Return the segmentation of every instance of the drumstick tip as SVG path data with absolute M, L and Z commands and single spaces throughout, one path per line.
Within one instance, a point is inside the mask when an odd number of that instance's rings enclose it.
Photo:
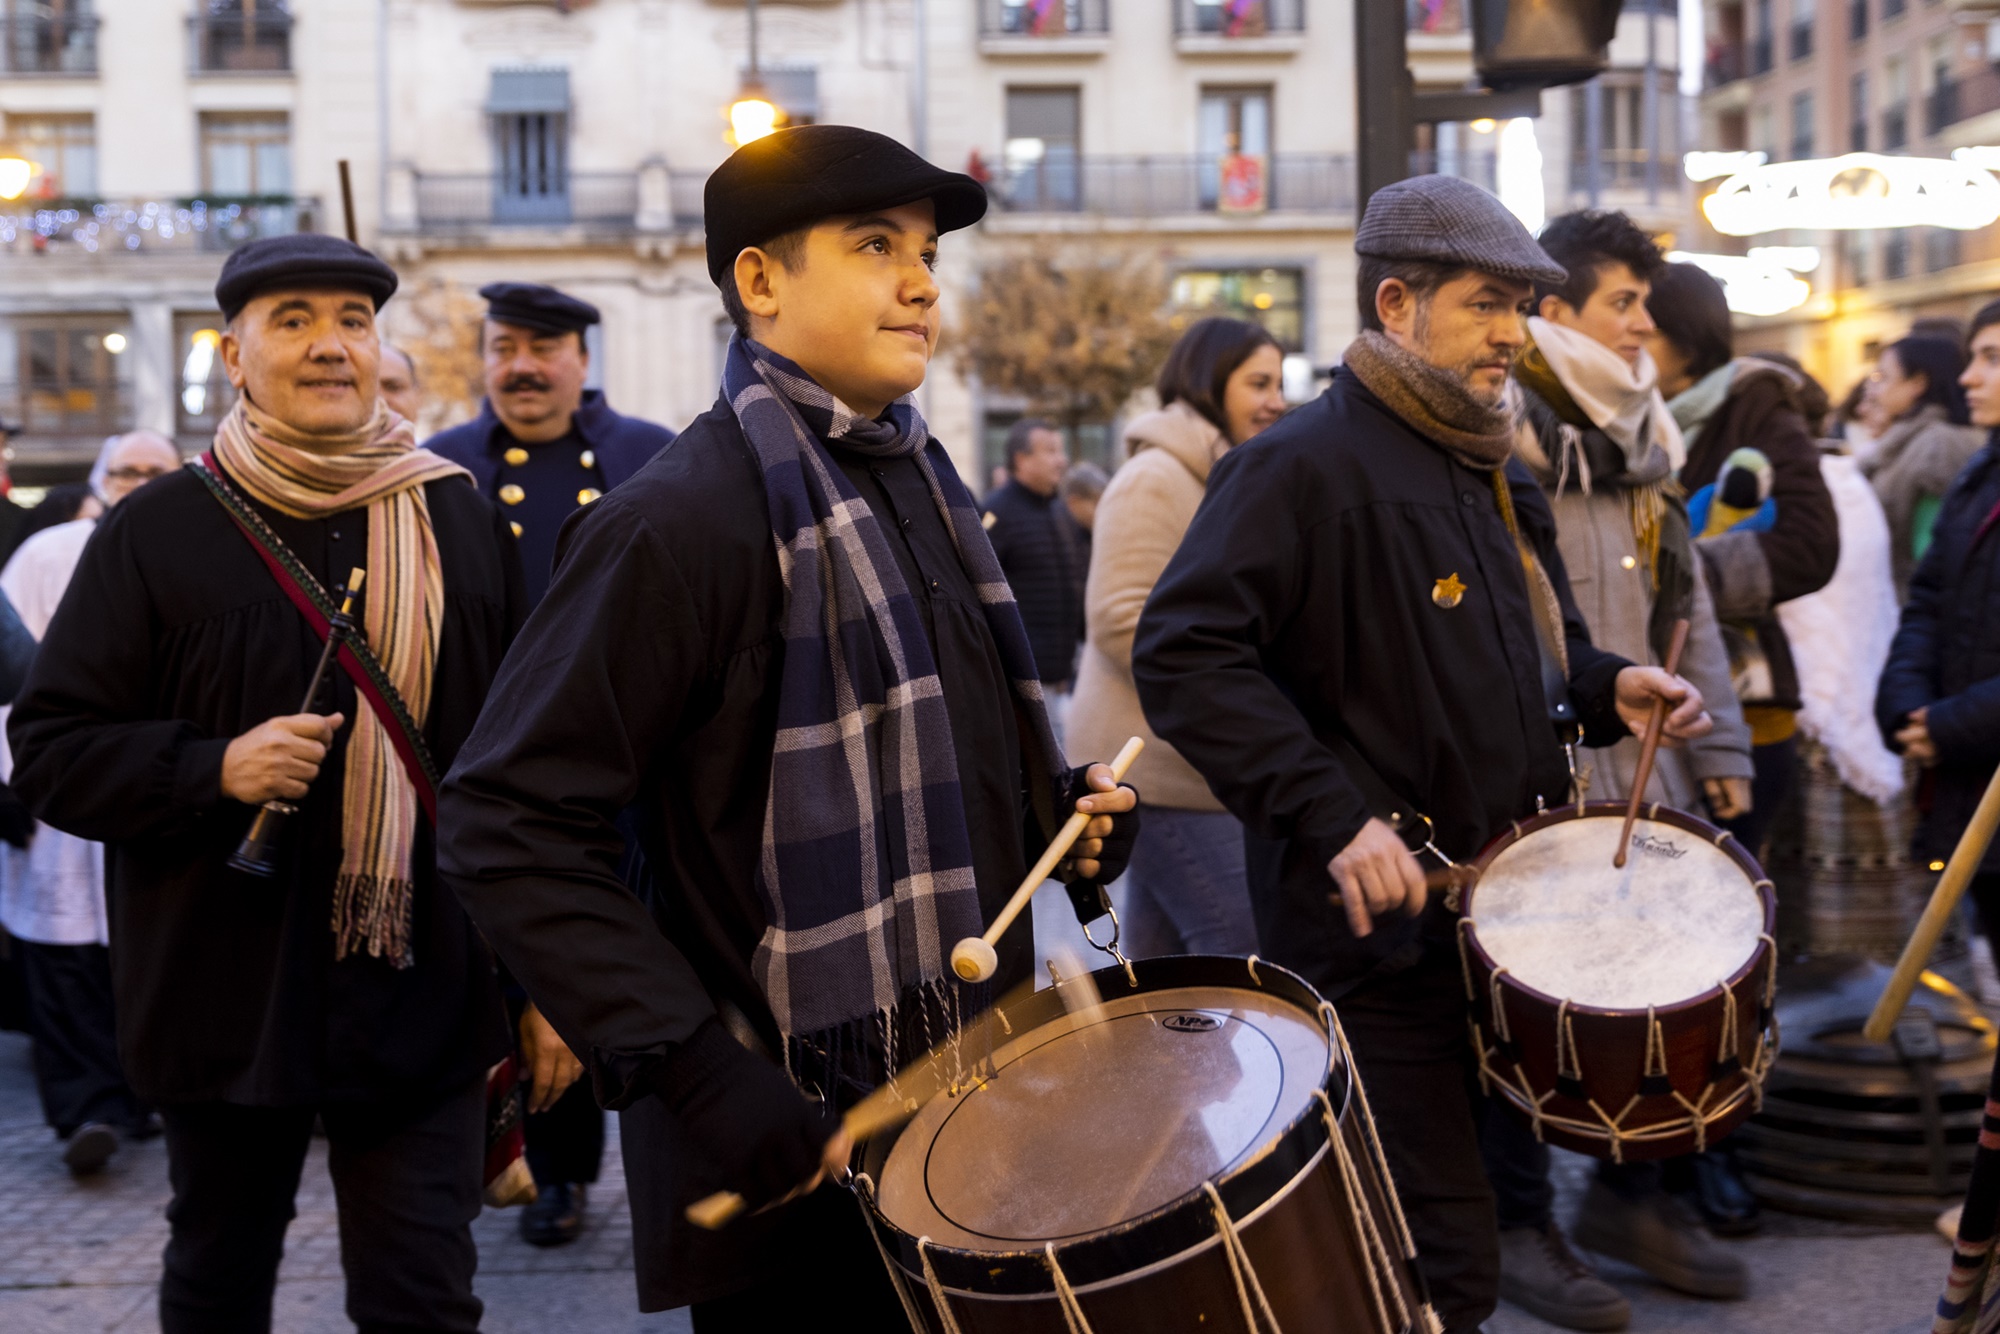
M 953 970 L 961 979 L 969 983 L 987 981 L 996 973 L 998 961 L 997 953 L 991 944 L 980 937 L 967 937 L 953 947 L 950 958 Z

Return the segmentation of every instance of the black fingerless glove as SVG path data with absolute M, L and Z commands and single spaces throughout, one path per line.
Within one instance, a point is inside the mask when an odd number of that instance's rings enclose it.
M 839 1126 L 831 1111 L 805 1097 L 781 1068 L 737 1043 L 718 1018 L 710 1018 L 665 1061 L 658 1078 L 657 1092 L 709 1159 L 716 1184 L 739 1193 L 753 1209 L 787 1194 L 819 1172 L 823 1147 Z
M 1087 924 L 1103 916 L 1109 909 L 1109 900 L 1102 887 L 1115 881 L 1125 872 L 1141 826 L 1141 808 L 1136 803 L 1132 811 L 1111 815 L 1113 830 L 1101 840 L 1102 846 L 1095 860 L 1099 862 L 1099 873 L 1091 879 L 1071 878 L 1065 885 L 1080 922 Z M 1065 820 L 1074 810 L 1076 802 L 1094 793 L 1088 782 L 1087 766 L 1071 770 L 1059 810 Z

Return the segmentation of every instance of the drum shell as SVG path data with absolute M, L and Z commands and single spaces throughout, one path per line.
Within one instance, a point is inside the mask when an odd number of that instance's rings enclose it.
M 1535 1124 L 1521 1096 L 1523 1089 L 1540 1103 L 1539 1135 L 1548 1142 L 1586 1154 L 1628 1161 L 1668 1158 L 1711 1146 L 1743 1122 L 1760 1104 L 1762 1075 L 1775 1055 L 1776 1037 L 1771 1004 L 1776 962 L 1772 939 L 1775 898 L 1754 860 L 1730 839 L 1722 846 L 1742 867 L 1763 901 L 1763 934 L 1749 960 L 1724 984 L 1684 1000 L 1648 1010 L 1617 1010 L 1570 1004 L 1522 983 L 1503 971 L 1495 983 L 1496 962 L 1479 943 L 1476 927 L 1477 888 L 1468 896 L 1460 931 L 1461 954 L 1472 1013 L 1472 1041 L 1484 1058 L 1482 1080 L 1514 1113 Z M 1521 824 L 1483 851 L 1478 863 L 1483 870 L 1512 841 L 1577 816 L 1575 807 L 1566 807 Z M 1646 818 L 1674 825 L 1712 841 L 1724 838 L 1722 831 L 1682 812 L 1653 806 Z M 1594 818 L 1623 817 L 1622 803 L 1592 803 L 1584 811 Z M 1560 1044 L 1573 1042 L 1575 1058 L 1568 1073 L 1559 1067 Z M 1595 1133 L 1561 1125 L 1565 1121 L 1586 1123 Z M 1616 1121 L 1621 1134 L 1614 1137 L 1605 1122 Z M 1648 1074 L 1664 1067 L 1665 1084 Z
M 1361 1099 L 1350 1095 L 1344 1057 L 1330 1076 L 1329 1102 L 1337 1111 L 1343 1155 L 1334 1151 L 1320 1103 L 1288 1127 L 1264 1152 L 1213 1182 L 1236 1225 L 1249 1261 L 1282 1329 L 1380 1334 L 1426 1329 L 1421 1282 L 1388 1189 Z M 1242 1327 L 1243 1303 L 1205 1191 L 1195 1191 L 1146 1216 L 1056 1249 L 1086 1319 L 1098 1330 L 1147 1330 L 1151 1334 L 1205 1334 Z M 1066 1334 L 1069 1329 L 1041 1252 L 984 1253 L 930 1245 L 925 1252 L 957 1327 L 966 1334 Z M 864 1197 L 870 1221 L 920 1314 L 924 1334 L 946 1334 L 914 1239 L 883 1217 L 872 1196 Z M 1142 987 L 1181 985 L 1169 976 L 1213 984 L 1215 977 L 1187 975 L 1225 968 L 1236 986 L 1248 980 L 1241 960 L 1189 959 L 1144 960 L 1135 965 Z M 1395 1292 L 1371 1284 L 1366 1226 L 1389 1255 Z M 1253 971 L 1265 987 L 1296 988 L 1319 1003 L 1303 981 L 1260 961 Z M 1130 990 L 1121 969 L 1094 974 L 1105 995 Z M 863 1165 L 878 1171 L 894 1141 L 871 1144 Z M 1350 1168 L 1362 1198 L 1358 1214 L 1347 1183 Z

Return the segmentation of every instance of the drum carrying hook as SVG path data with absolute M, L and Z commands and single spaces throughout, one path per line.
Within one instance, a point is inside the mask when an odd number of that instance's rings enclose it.
M 1130 986 L 1136 990 L 1138 983 L 1133 965 L 1119 948 L 1120 924 L 1115 909 L 1107 902 L 1104 909 L 1112 924 L 1110 940 L 1106 943 L 1100 943 L 1092 937 L 1089 923 L 1080 924 L 1086 941 L 1099 950 L 1108 954 L 1123 968 Z
M 1417 813 L 1415 817 L 1423 822 L 1427 830 L 1420 850 L 1431 852 L 1446 869 L 1461 870 L 1461 866 L 1435 843 L 1436 829 L 1434 821 L 1427 814 Z M 1449 912 L 1459 913 L 1463 886 L 1455 881 L 1445 891 L 1445 907 Z
M 1564 741 L 1563 746 L 1572 789 L 1579 817 L 1583 815 L 1592 772 L 1590 766 L 1580 766 L 1577 757 L 1577 739 L 1572 737 Z

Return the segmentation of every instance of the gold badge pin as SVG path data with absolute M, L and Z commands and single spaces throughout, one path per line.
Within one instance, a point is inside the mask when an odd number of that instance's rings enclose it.
M 594 450 L 586 449 L 581 452 L 579 460 L 580 466 L 586 469 L 594 468 L 596 464 Z
M 508 483 L 499 488 L 498 495 L 502 502 L 510 506 L 517 505 L 525 499 L 525 493 L 522 487 L 517 484 Z
M 517 521 L 510 521 L 510 527 L 514 536 L 518 539 L 523 535 L 523 526 Z
M 525 465 L 529 459 L 528 451 L 524 448 L 517 446 L 506 450 L 503 455 L 503 460 L 508 466 L 517 467 Z
M 602 492 L 595 488 L 582 488 L 577 494 L 577 504 L 581 506 L 588 505 L 600 497 Z
M 1459 605 L 1468 586 L 1453 573 L 1436 581 L 1432 594 L 1432 599 L 1439 608 L 1450 609 Z

